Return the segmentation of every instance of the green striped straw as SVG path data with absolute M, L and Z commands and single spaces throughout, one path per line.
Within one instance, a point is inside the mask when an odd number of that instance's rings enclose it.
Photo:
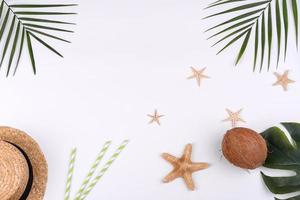
M 101 178 L 110 167 L 114 161 L 115 161 L 122 151 L 126 146 L 128 144 L 129 140 L 124 140 L 107 162 L 102 168 L 97 175 L 92 181 L 86 189 L 87 190 L 83 191 L 82 195 L 80 200 L 84 200 L 91 191 L 95 186 Z
M 87 185 L 90 181 L 94 173 L 104 156 L 108 149 L 111 144 L 111 141 L 107 141 L 103 146 L 96 158 L 96 159 L 92 165 L 88 173 L 83 181 L 83 182 L 75 197 L 75 200 L 79 200 L 81 197 L 81 196 Z
M 71 150 L 69 163 L 68 170 L 67 179 L 65 193 L 64 200 L 69 200 L 70 196 L 72 180 L 74 171 L 74 166 L 76 157 L 76 153 L 77 149 L 75 148 L 74 148 Z

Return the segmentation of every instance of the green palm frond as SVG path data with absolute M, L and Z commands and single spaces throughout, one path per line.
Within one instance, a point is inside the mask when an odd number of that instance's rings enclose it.
M 57 20 L 58 16 L 74 15 L 74 12 L 58 12 L 59 8 L 77 6 L 77 4 L 8 4 L 5 0 L 1 0 L 0 11 L 0 43 L 3 47 L 0 52 L 0 69 L 7 59 L 6 76 L 8 76 L 12 73 L 15 74 L 18 68 L 20 59 L 24 48 L 28 48 L 29 56 L 34 74 L 36 74 L 36 65 L 34 51 L 32 44 L 32 40 L 34 40 L 41 44 L 59 56 L 64 57 L 57 50 L 46 42 L 42 37 L 65 42 L 69 43 L 71 42 L 52 33 L 54 32 L 63 33 L 73 33 L 73 31 L 68 29 L 62 28 L 60 26 L 74 25 L 74 23 Z
M 260 65 L 260 71 L 262 70 L 265 63 L 266 63 L 268 71 L 270 69 L 272 52 L 272 48 L 276 46 L 276 65 L 277 67 L 281 58 L 286 58 L 288 46 L 288 39 L 290 27 L 290 24 L 293 24 L 296 36 L 295 44 L 298 48 L 298 4 L 297 0 L 260 0 L 250 1 L 242 0 L 219 0 L 206 7 L 209 8 L 222 8 L 226 5 L 227 9 L 218 12 L 205 17 L 204 19 L 221 16 L 227 16 L 228 19 L 217 24 L 206 30 L 205 32 L 212 32 L 211 36 L 207 39 L 219 38 L 217 40 L 212 46 L 222 43 L 227 41 L 217 54 L 221 52 L 233 44 L 241 40 L 242 40 L 240 49 L 237 56 L 236 65 L 239 63 L 246 50 L 249 45 L 249 41 L 253 40 L 254 53 L 253 56 L 253 72 L 257 69 L 256 65 Z M 289 21 L 293 19 L 293 23 Z M 264 62 L 266 58 L 268 62 Z M 274 34 L 273 31 L 277 31 Z

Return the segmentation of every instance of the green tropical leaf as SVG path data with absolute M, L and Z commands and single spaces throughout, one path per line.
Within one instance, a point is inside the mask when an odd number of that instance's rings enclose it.
M 243 19 L 258 13 L 264 10 L 265 9 L 257 9 L 259 10 L 255 10 L 251 12 L 240 15 L 236 17 L 232 18 L 229 20 L 219 24 L 210 28 L 205 31 L 206 32 L 207 32 L 216 28 L 227 24 L 233 22 Z
M 268 71 L 270 68 L 270 61 L 271 57 L 272 41 L 272 36 L 273 38 L 272 34 L 273 26 L 272 22 L 273 24 L 272 19 L 272 14 L 271 7 L 269 7 L 268 10 Z
M 36 74 L 36 66 L 35 62 L 34 53 L 32 47 L 32 45 L 29 33 L 26 31 L 25 34 L 26 34 L 27 44 L 28 49 L 30 57 L 30 59 L 31 61 L 34 74 Z
M 29 4 L 31 3 L 10 4 L 5 0 L 1 0 L 0 11 L 0 52 L 0 67 L 6 63 L 7 63 L 6 74 L 8 76 L 15 60 L 14 75 L 17 71 L 21 58 L 24 46 L 27 47 L 31 64 L 34 74 L 36 74 L 36 64 L 34 50 L 32 42 L 32 38 L 54 53 L 61 57 L 64 57 L 55 48 L 43 39 L 43 37 L 47 37 L 56 40 L 70 43 L 70 41 L 60 37 L 59 34 L 64 32 L 73 33 L 73 31 L 68 28 L 61 28 L 56 26 L 65 26 L 76 25 L 74 23 L 62 21 L 57 17 L 61 16 L 77 14 L 73 12 L 63 12 L 64 7 L 70 7 L 77 6 L 77 4 Z M 50 32 L 57 31 L 57 36 Z
M 278 65 L 280 55 L 281 45 L 281 16 L 280 11 L 279 0 L 276 0 L 275 9 L 276 7 L 275 11 L 276 17 L 276 22 L 277 38 L 277 51 L 278 49 L 277 54 L 277 67 Z
M 292 6 L 293 14 L 294 22 L 296 37 L 296 44 L 298 48 L 298 33 L 299 35 L 298 30 L 298 7 L 297 0 L 292 0 Z
M 214 3 L 206 7 L 206 9 L 221 5 L 231 3 L 243 1 L 246 1 L 244 0 L 226 0 L 228 1 L 223 1 Z
M 41 39 L 32 33 L 30 32 L 28 32 L 30 36 L 31 36 L 36 39 L 36 40 L 42 44 L 50 50 L 52 51 L 61 57 L 63 57 L 61 54 L 52 47 L 45 42 Z
M 77 6 L 77 4 L 13 4 L 9 6 L 12 8 L 44 8 L 59 7 L 64 7 Z
M 206 19 L 223 15 L 230 16 L 227 19 L 209 27 L 205 32 L 212 32 L 211 36 L 207 39 L 211 39 L 218 35 L 221 38 L 211 46 L 214 46 L 232 37 L 229 42 L 225 44 L 217 54 L 242 39 L 241 33 L 247 29 L 255 30 L 249 35 L 249 38 L 244 38 L 245 45 L 248 47 L 253 39 L 254 50 L 253 55 L 254 64 L 253 69 L 256 70 L 256 65 L 260 62 L 260 72 L 266 64 L 269 71 L 271 64 L 271 57 L 274 57 L 271 53 L 273 47 L 276 46 L 277 54 L 276 56 L 277 62 L 276 66 L 278 66 L 279 60 L 283 57 L 285 58 L 288 50 L 289 23 L 290 17 L 293 17 L 296 35 L 296 45 L 298 45 L 298 4 L 297 0 L 271 0 L 267 1 L 257 0 L 250 3 L 248 1 L 222 0 L 221 1 L 217 1 L 209 5 L 208 7 L 220 8 L 221 10 L 204 18 Z M 244 52 L 240 49 L 237 55 L 239 61 L 240 57 L 240 53 L 244 54 Z M 281 51 L 281 43 L 284 39 L 284 47 Z M 224 4 L 228 4 L 226 9 L 223 8 Z M 276 25 L 276 28 L 273 28 L 273 21 Z M 275 12 L 272 15 L 272 6 Z M 272 44 L 277 41 L 277 45 Z M 282 52 L 285 56 L 281 56 Z M 266 58 L 268 62 L 264 62 Z M 258 62 L 258 57 L 261 61 Z
M 10 43 L 11 36 L 15 25 L 15 16 L 14 16 L 12 21 L 11 24 L 10 29 L 9 27 L 9 32 L 7 36 L 3 52 L 1 57 L 0 66 L 1 67 L 5 56 L 8 48 L 8 46 Z
M 234 38 L 223 47 L 217 54 L 221 53 L 223 51 L 232 44 L 236 41 L 242 37 L 247 33 L 249 29 L 247 29 L 247 30 L 243 32 Z
M 3 34 L 6 28 L 7 22 L 9 17 L 9 13 L 10 13 L 8 9 L 5 16 L 5 17 L 2 23 L 2 25 L 0 31 L 0 42 L 2 40 Z
M 291 170 L 296 174 L 292 176 L 278 176 L 274 177 L 266 175 L 265 173 L 261 172 L 263 179 L 266 185 L 271 192 L 275 194 L 287 194 L 300 191 L 300 123 L 282 123 L 282 124 L 289 134 L 291 138 L 290 141 L 284 131 L 277 127 L 272 127 L 260 134 L 265 138 L 268 146 L 268 155 L 264 165 L 265 167 L 275 169 Z M 300 200 L 300 195 L 294 195 L 294 197 L 288 198 L 283 200 Z
M 287 50 L 288 36 L 288 27 L 289 29 L 288 20 L 288 15 L 287 4 L 287 0 L 282 0 L 282 11 L 283 15 L 284 29 L 285 37 L 284 35 L 285 41 L 284 56 L 284 60 L 286 57 Z
M 248 24 L 250 25 L 247 25 L 233 32 L 232 32 L 219 40 L 211 46 L 214 46 L 228 38 L 234 35 L 235 35 L 240 32 L 246 29 L 251 27 L 252 25 L 253 24 Z
M 46 19 L 32 18 L 24 17 L 20 17 L 18 18 L 22 21 L 27 21 L 40 22 L 51 23 L 64 24 L 75 25 L 75 23 L 66 22 L 62 21 L 52 20 Z
M 73 31 L 64 29 L 57 28 L 48 26 L 45 26 L 33 24 L 28 23 L 24 23 L 22 24 L 26 27 L 32 27 L 42 29 L 46 29 L 50 30 L 59 31 L 73 33 Z
M 25 34 L 25 29 L 23 26 L 22 30 L 21 39 L 19 50 L 18 56 L 14 72 L 14 76 L 16 74 L 18 67 L 19 63 L 22 53 L 24 44 Z
M 247 19 L 231 26 L 228 26 L 230 27 L 224 29 L 209 37 L 208 39 L 210 39 L 223 33 L 233 29 L 241 26 L 250 22 L 252 22 L 256 19 L 255 17 L 253 18 Z
M 77 13 L 65 12 L 45 12 L 29 11 L 16 11 L 15 14 L 20 15 L 72 15 Z
M 253 71 L 255 71 L 257 59 L 258 48 L 259 36 L 259 29 L 258 22 L 256 23 L 255 32 L 255 40 L 254 55 L 254 60 Z
M 27 28 L 27 31 L 31 32 L 35 32 L 42 35 L 55 39 L 69 43 L 72 43 L 70 41 L 63 39 L 59 37 L 55 36 L 51 34 L 50 34 L 40 31 L 30 28 Z
M 8 76 L 9 75 L 12 63 L 14 57 L 17 44 L 18 40 L 19 40 L 20 26 L 21 23 L 19 21 L 17 27 L 15 34 L 13 45 L 11 51 L 9 59 L 9 62 L 6 76 Z
M 0 20 L 2 18 L 2 14 L 4 6 L 4 2 L 2 0 L 0 8 Z
M 262 71 L 263 64 L 264 60 L 265 48 L 265 34 L 266 36 L 265 31 L 265 15 L 263 12 L 262 16 L 261 29 L 261 60 L 260 71 Z
M 226 10 L 222 12 L 211 15 L 208 16 L 203 19 L 210 18 L 216 16 L 230 13 L 243 10 L 252 8 L 257 7 L 268 3 L 271 1 L 261 1 L 259 2 L 251 3 L 240 6 L 238 6 L 234 8 Z
M 252 29 L 249 29 L 247 32 L 247 33 L 240 49 L 236 63 L 236 65 L 237 65 L 244 53 L 247 47 L 251 32 Z

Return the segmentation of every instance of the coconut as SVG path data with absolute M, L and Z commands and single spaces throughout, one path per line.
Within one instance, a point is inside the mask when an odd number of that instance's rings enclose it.
M 252 130 L 247 128 L 243 128 L 239 127 L 240 128 L 234 128 L 228 131 L 225 135 L 222 142 L 222 150 L 223 154 L 228 161 L 234 165 L 246 169 L 254 169 L 264 164 L 267 157 L 267 147 L 266 142 L 262 136 L 256 132 Z

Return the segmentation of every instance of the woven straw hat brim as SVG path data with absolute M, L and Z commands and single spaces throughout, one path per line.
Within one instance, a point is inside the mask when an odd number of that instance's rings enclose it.
M 16 200 L 42 200 L 44 196 L 46 187 L 48 171 L 47 163 L 45 158 L 38 144 L 28 135 L 22 131 L 13 128 L 0 126 L 0 141 L 5 141 L 8 146 L 4 145 L 2 145 L 5 151 L 11 150 L 10 155 L 14 155 L 12 159 L 19 160 L 15 163 L 21 170 L 25 160 L 26 163 L 27 171 L 27 181 L 24 186 L 23 191 L 21 198 Z M 13 196 L 8 199 L 0 199 L 3 200 L 14 200 Z M 17 196 L 20 189 L 17 189 L 15 195 Z M 1 182 L 5 179 L 0 179 L 0 184 L 6 184 Z M 26 173 L 24 177 L 20 179 L 26 179 Z M 23 182 L 20 187 L 24 184 Z
M 15 147 L 9 143 L 0 140 L 0 174 L 1 178 L 0 191 L 0 199 L 19 200 L 24 192 L 29 179 L 29 172 L 28 165 L 25 158 L 21 152 Z

